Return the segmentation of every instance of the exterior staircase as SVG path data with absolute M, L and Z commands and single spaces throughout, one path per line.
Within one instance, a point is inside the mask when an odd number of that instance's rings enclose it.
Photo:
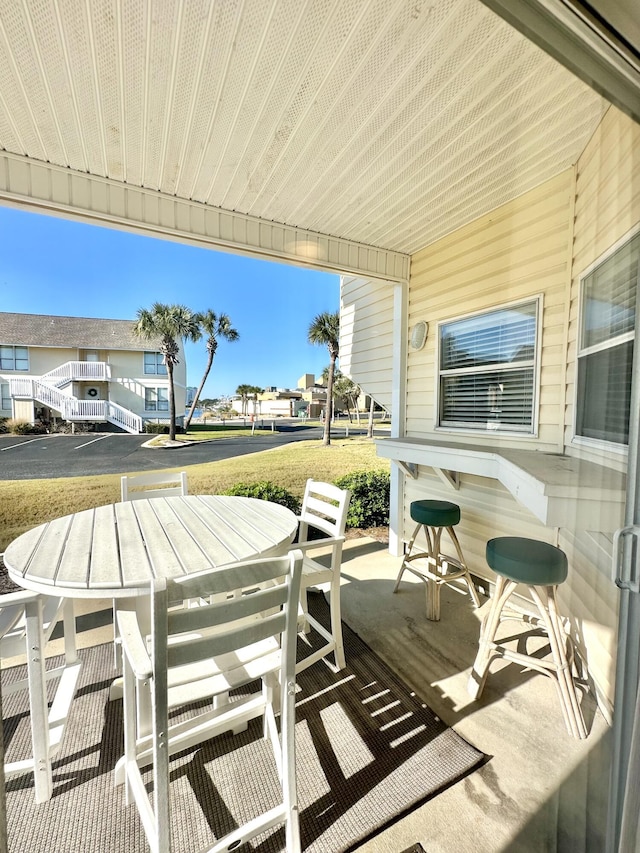
M 130 433 L 141 433 L 143 426 L 142 417 L 110 400 L 82 400 L 60 389 L 75 381 L 109 381 L 111 377 L 109 364 L 100 362 L 70 361 L 43 375 L 39 379 L 27 378 L 11 378 L 10 383 L 10 392 L 12 397 L 34 400 L 60 413 L 61 417 L 70 422 L 105 422 L 113 424 Z

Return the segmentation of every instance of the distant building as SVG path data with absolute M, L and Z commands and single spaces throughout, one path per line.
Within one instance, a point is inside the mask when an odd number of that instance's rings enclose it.
M 158 341 L 145 341 L 133 335 L 134 321 L 0 312 L 0 417 L 49 423 L 59 419 L 73 423 L 112 424 L 131 433 L 141 433 L 145 421 L 169 423 L 168 376 Z M 179 340 L 179 360 L 173 373 L 177 413 L 185 410 L 186 365 L 182 344 Z

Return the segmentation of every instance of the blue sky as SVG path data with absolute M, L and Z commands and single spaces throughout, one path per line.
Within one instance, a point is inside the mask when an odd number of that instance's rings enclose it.
M 200 248 L 131 233 L 0 206 L 0 311 L 135 320 L 137 309 L 150 307 L 154 301 L 184 304 L 196 311 L 209 309 L 228 315 L 241 337 L 236 343 L 221 342 L 202 396 L 213 397 L 234 393 L 239 384 L 293 388 L 304 373 L 319 375 L 328 363 L 327 349 L 307 344 L 307 328 L 317 313 L 339 309 L 339 276 Z M 198 386 L 206 361 L 204 342 L 186 345 L 188 385 Z

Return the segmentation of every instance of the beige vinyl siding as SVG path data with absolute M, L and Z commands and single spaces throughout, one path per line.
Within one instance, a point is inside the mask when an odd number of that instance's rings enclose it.
M 341 285 L 340 332 L 340 349 L 339 366 L 341 371 L 359 384 L 365 394 L 372 396 L 376 402 L 390 409 L 392 400 L 393 340 L 394 284 L 359 278 L 343 277 Z
M 558 451 L 562 445 L 563 399 L 565 376 L 565 350 L 570 263 L 573 170 L 567 170 L 559 176 L 416 254 L 412 259 L 409 295 L 409 327 L 422 318 L 430 323 L 430 331 L 425 349 L 408 353 L 406 434 L 413 437 L 425 437 L 444 434 L 435 428 L 437 417 L 437 323 L 507 303 L 542 295 L 544 308 L 541 353 L 538 438 L 500 435 L 500 445 Z M 470 436 L 479 444 L 496 442 L 496 435 L 473 431 Z M 471 433 L 448 429 L 445 434 L 453 433 L 468 438 Z
M 580 231 L 589 207 L 584 198 L 575 202 L 575 170 L 570 169 L 543 185 L 416 254 L 412 259 L 409 295 L 409 327 L 422 318 L 431 324 L 427 344 L 420 352 L 408 352 L 406 435 L 472 443 L 478 447 L 493 445 L 551 452 L 563 452 L 566 419 L 572 397 L 566 395 L 568 375 L 573 376 L 577 288 L 571 248 L 578 245 L 585 266 L 597 256 Z M 516 535 L 543 540 L 562 547 L 569 557 L 570 577 L 560 590 L 560 600 L 604 711 L 608 714 L 612 705 L 617 617 L 617 593 L 609 573 L 611 532 L 604 534 L 546 527 L 495 480 L 462 474 L 456 491 L 427 466 L 419 466 L 417 479 L 404 478 L 403 527 L 399 534 L 406 542 L 415 527 L 409 516 L 409 503 L 424 497 L 459 503 L 463 517 L 457 531 L 472 573 L 492 583 L 494 577 L 485 560 L 486 541 L 495 536 Z M 436 430 L 437 323 L 509 302 L 527 299 L 540 294 L 543 299 L 538 436 L 526 437 Z M 633 224 L 628 200 L 623 202 L 623 223 L 600 242 L 603 250 Z M 604 154 L 590 151 L 589 166 L 609 162 L 611 144 L 602 129 L 595 137 L 606 143 Z M 614 205 L 615 188 L 590 188 L 591 194 Z M 607 167 L 609 181 L 619 187 L 622 181 Z M 573 350 L 568 346 L 570 316 L 573 327 Z M 631 180 L 630 170 L 623 166 L 624 180 Z M 587 162 L 581 164 L 583 181 Z M 620 126 L 612 132 L 623 135 Z
M 78 350 L 74 348 L 39 347 L 29 346 L 29 369 L 26 375 L 36 376 L 40 376 L 57 367 L 71 361 L 78 360 Z M 25 375 L 26 374 L 16 370 L 15 376 Z
M 565 422 L 565 442 L 569 454 L 624 471 L 627 463 L 625 451 L 574 441 L 575 383 L 578 344 L 580 281 L 583 272 L 640 223 L 640 127 L 612 106 L 578 161 L 576 183 L 575 229 L 567 358 L 567 384 Z M 578 617 L 579 644 L 588 651 L 589 670 L 605 701 L 611 702 L 613 698 L 617 623 L 618 593 L 610 577 L 611 551 L 611 535 L 561 530 L 561 545 L 568 553 L 572 570 L 562 593 L 568 609 Z
M 574 441 L 575 395 L 575 382 L 579 327 L 579 315 L 580 279 L 584 271 L 640 223 L 640 126 L 612 106 L 577 163 L 574 254 L 570 313 L 565 426 L 565 441 L 572 455 L 616 467 L 620 470 L 626 470 L 626 452 L 616 454 L 605 448 Z

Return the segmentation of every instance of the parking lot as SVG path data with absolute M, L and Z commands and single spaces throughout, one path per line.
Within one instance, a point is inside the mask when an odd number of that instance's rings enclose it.
M 104 474 L 114 474 L 190 465 L 226 459 L 272 448 L 295 441 L 319 438 L 321 433 L 317 427 L 264 435 L 242 436 L 197 443 L 176 449 L 143 447 L 151 435 L 101 434 L 26 436 L 0 435 L 0 480 L 39 479 Z

